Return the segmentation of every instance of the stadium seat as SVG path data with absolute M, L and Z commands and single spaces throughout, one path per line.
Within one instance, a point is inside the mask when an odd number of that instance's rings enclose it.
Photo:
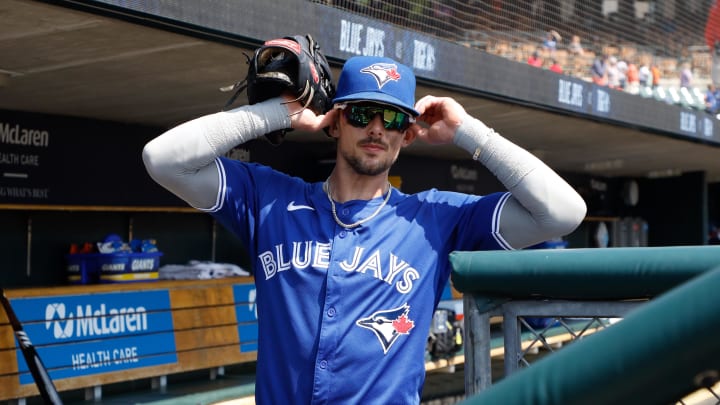
M 652 91 L 653 91 L 653 96 L 656 100 L 664 102 L 668 102 L 669 97 L 667 92 L 664 87 L 660 86 L 656 86 Z
M 653 91 L 653 89 L 649 86 L 642 86 L 639 88 L 639 92 L 638 94 L 642 97 L 646 98 L 650 98 L 654 96 Z
M 667 90 L 667 96 L 665 100 L 668 104 L 683 105 L 684 105 L 680 95 L 679 89 L 675 87 L 668 87 Z
M 703 92 L 698 88 L 697 87 L 693 87 L 692 89 L 692 93 L 695 99 L 697 100 L 696 103 L 699 107 L 697 108 L 704 110 L 705 108 L 705 96 Z

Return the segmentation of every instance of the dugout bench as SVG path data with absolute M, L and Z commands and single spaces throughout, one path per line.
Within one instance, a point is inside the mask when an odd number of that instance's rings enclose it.
M 164 390 L 168 375 L 206 369 L 211 379 L 222 372 L 225 365 L 256 361 L 257 323 L 254 305 L 254 285 L 251 277 L 236 277 L 229 279 L 166 281 L 120 284 L 104 284 L 6 290 L 6 294 L 26 332 L 35 346 L 58 391 L 84 389 L 86 400 L 101 399 L 103 385 L 141 379 L 151 379 L 153 389 Z M 38 395 L 38 391 L 16 344 L 12 328 L 4 311 L 0 309 L 0 401 L 23 402 L 25 398 Z M 242 391 L 251 396 L 254 389 L 245 387 Z
M 60 393 L 83 389 L 85 401 L 103 400 L 103 386 L 149 379 L 152 392 L 128 394 L 133 397 L 142 397 L 155 405 L 209 403 L 235 398 L 252 398 L 254 394 L 254 374 L 219 377 L 234 366 L 255 362 L 257 346 L 257 321 L 254 304 L 255 288 L 251 277 L 234 277 L 221 279 L 205 280 L 159 281 L 111 284 L 98 284 L 6 290 L 6 294 Z M 33 379 L 18 348 L 11 326 L 4 311 L 0 308 L 0 402 L 20 403 L 39 394 Z M 426 357 L 426 371 L 431 372 L 445 372 L 464 362 L 461 350 L 456 355 L 442 358 Z M 199 382 L 195 393 L 189 388 L 173 391 L 173 379 L 182 380 L 182 375 L 195 375 L 205 374 L 206 382 Z M 222 384 L 211 383 L 217 378 Z M 496 340 L 494 346 L 503 344 Z

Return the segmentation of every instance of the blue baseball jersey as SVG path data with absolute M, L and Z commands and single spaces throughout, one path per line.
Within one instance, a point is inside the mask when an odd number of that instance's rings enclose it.
M 419 404 L 425 375 L 425 349 L 433 312 L 447 283 L 451 269 L 447 254 L 456 250 L 486 250 L 511 249 L 498 234 L 499 213 L 509 193 L 497 193 L 481 196 L 433 190 L 415 194 L 405 194 L 395 189 L 377 216 L 355 228 L 347 229 L 334 221 L 330 203 L 321 183 L 308 183 L 265 166 L 220 158 L 216 160 L 221 180 L 217 203 L 208 212 L 241 239 L 252 260 L 256 286 L 259 335 L 256 378 L 256 401 L 260 404 L 299 403 L 325 404 L 352 403 Z M 372 215 L 385 199 L 380 197 L 372 200 L 336 203 L 336 212 L 342 222 L 349 224 Z

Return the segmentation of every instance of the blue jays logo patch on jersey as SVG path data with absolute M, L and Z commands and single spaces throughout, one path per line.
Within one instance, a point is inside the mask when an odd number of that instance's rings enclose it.
M 378 88 L 381 89 L 384 85 L 390 81 L 400 81 L 401 76 L 397 69 L 397 65 L 389 63 L 376 63 L 361 69 L 360 72 L 369 74 L 373 76 L 378 84 Z
M 374 332 L 380 342 L 385 355 L 397 339 L 402 335 L 408 335 L 414 327 L 414 322 L 407 317 L 410 309 L 409 305 L 406 303 L 399 307 L 388 310 L 381 310 L 374 313 L 371 316 L 357 320 L 356 325 L 370 330 Z

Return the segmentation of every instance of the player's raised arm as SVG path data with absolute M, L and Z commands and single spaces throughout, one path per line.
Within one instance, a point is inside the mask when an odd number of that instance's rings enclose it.
M 209 208 L 215 204 L 220 183 L 220 174 L 214 163 L 216 158 L 223 155 L 235 146 L 264 135 L 274 144 L 280 143 L 288 129 L 316 131 L 327 126 L 332 118 L 324 115 L 330 108 L 330 102 L 335 92 L 329 65 L 319 46 L 310 35 L 301 36 L 297 35 L 269 40 L 255 50 L 245 78 L 229 88 L 234 94 L 226 104 L 223 112 L 209 115 L 181 124 L 148 143 L 143 150 L 143 160 L 150 175 L 155 181 L 196 208 Z M 238 96 L 246 90 L 249 105 L 231 109 Z
M 416 108 L 421 114 L 418 119 L 428 124 L 427 129 L 416 125 L 410 129 L 416 132 L 418 139 L 436 144 L 453 142 L 472 154 L 473 159 L 478 160 L 486 166 L 513 195 L 503 207 L 500 219 L 500 232 L 504 239 L 514 248 L 521 248 L 570 233 L 579 225 L 586 213 L 586 204 L 580 195 L 563 179 L 535 156 L 501 136 L 480 121 L 468 115 L 462 106 L 452 99 L 427 96 L 417 102 Z
M 181 124 L 171 129 L 149 142 L 144 148 L 142 155 L 147 171 L 154 180 L 192 206 L 198 208 L 209 208 L 215 203 L 219 184 L 218 170 L 214 162 L 217 157 L 221 156 L 236 146 L 270 132 L 292 127 L 287 106 L 279 98 L 252 105 L 245 106 L 229 111 L 207 115 Z

